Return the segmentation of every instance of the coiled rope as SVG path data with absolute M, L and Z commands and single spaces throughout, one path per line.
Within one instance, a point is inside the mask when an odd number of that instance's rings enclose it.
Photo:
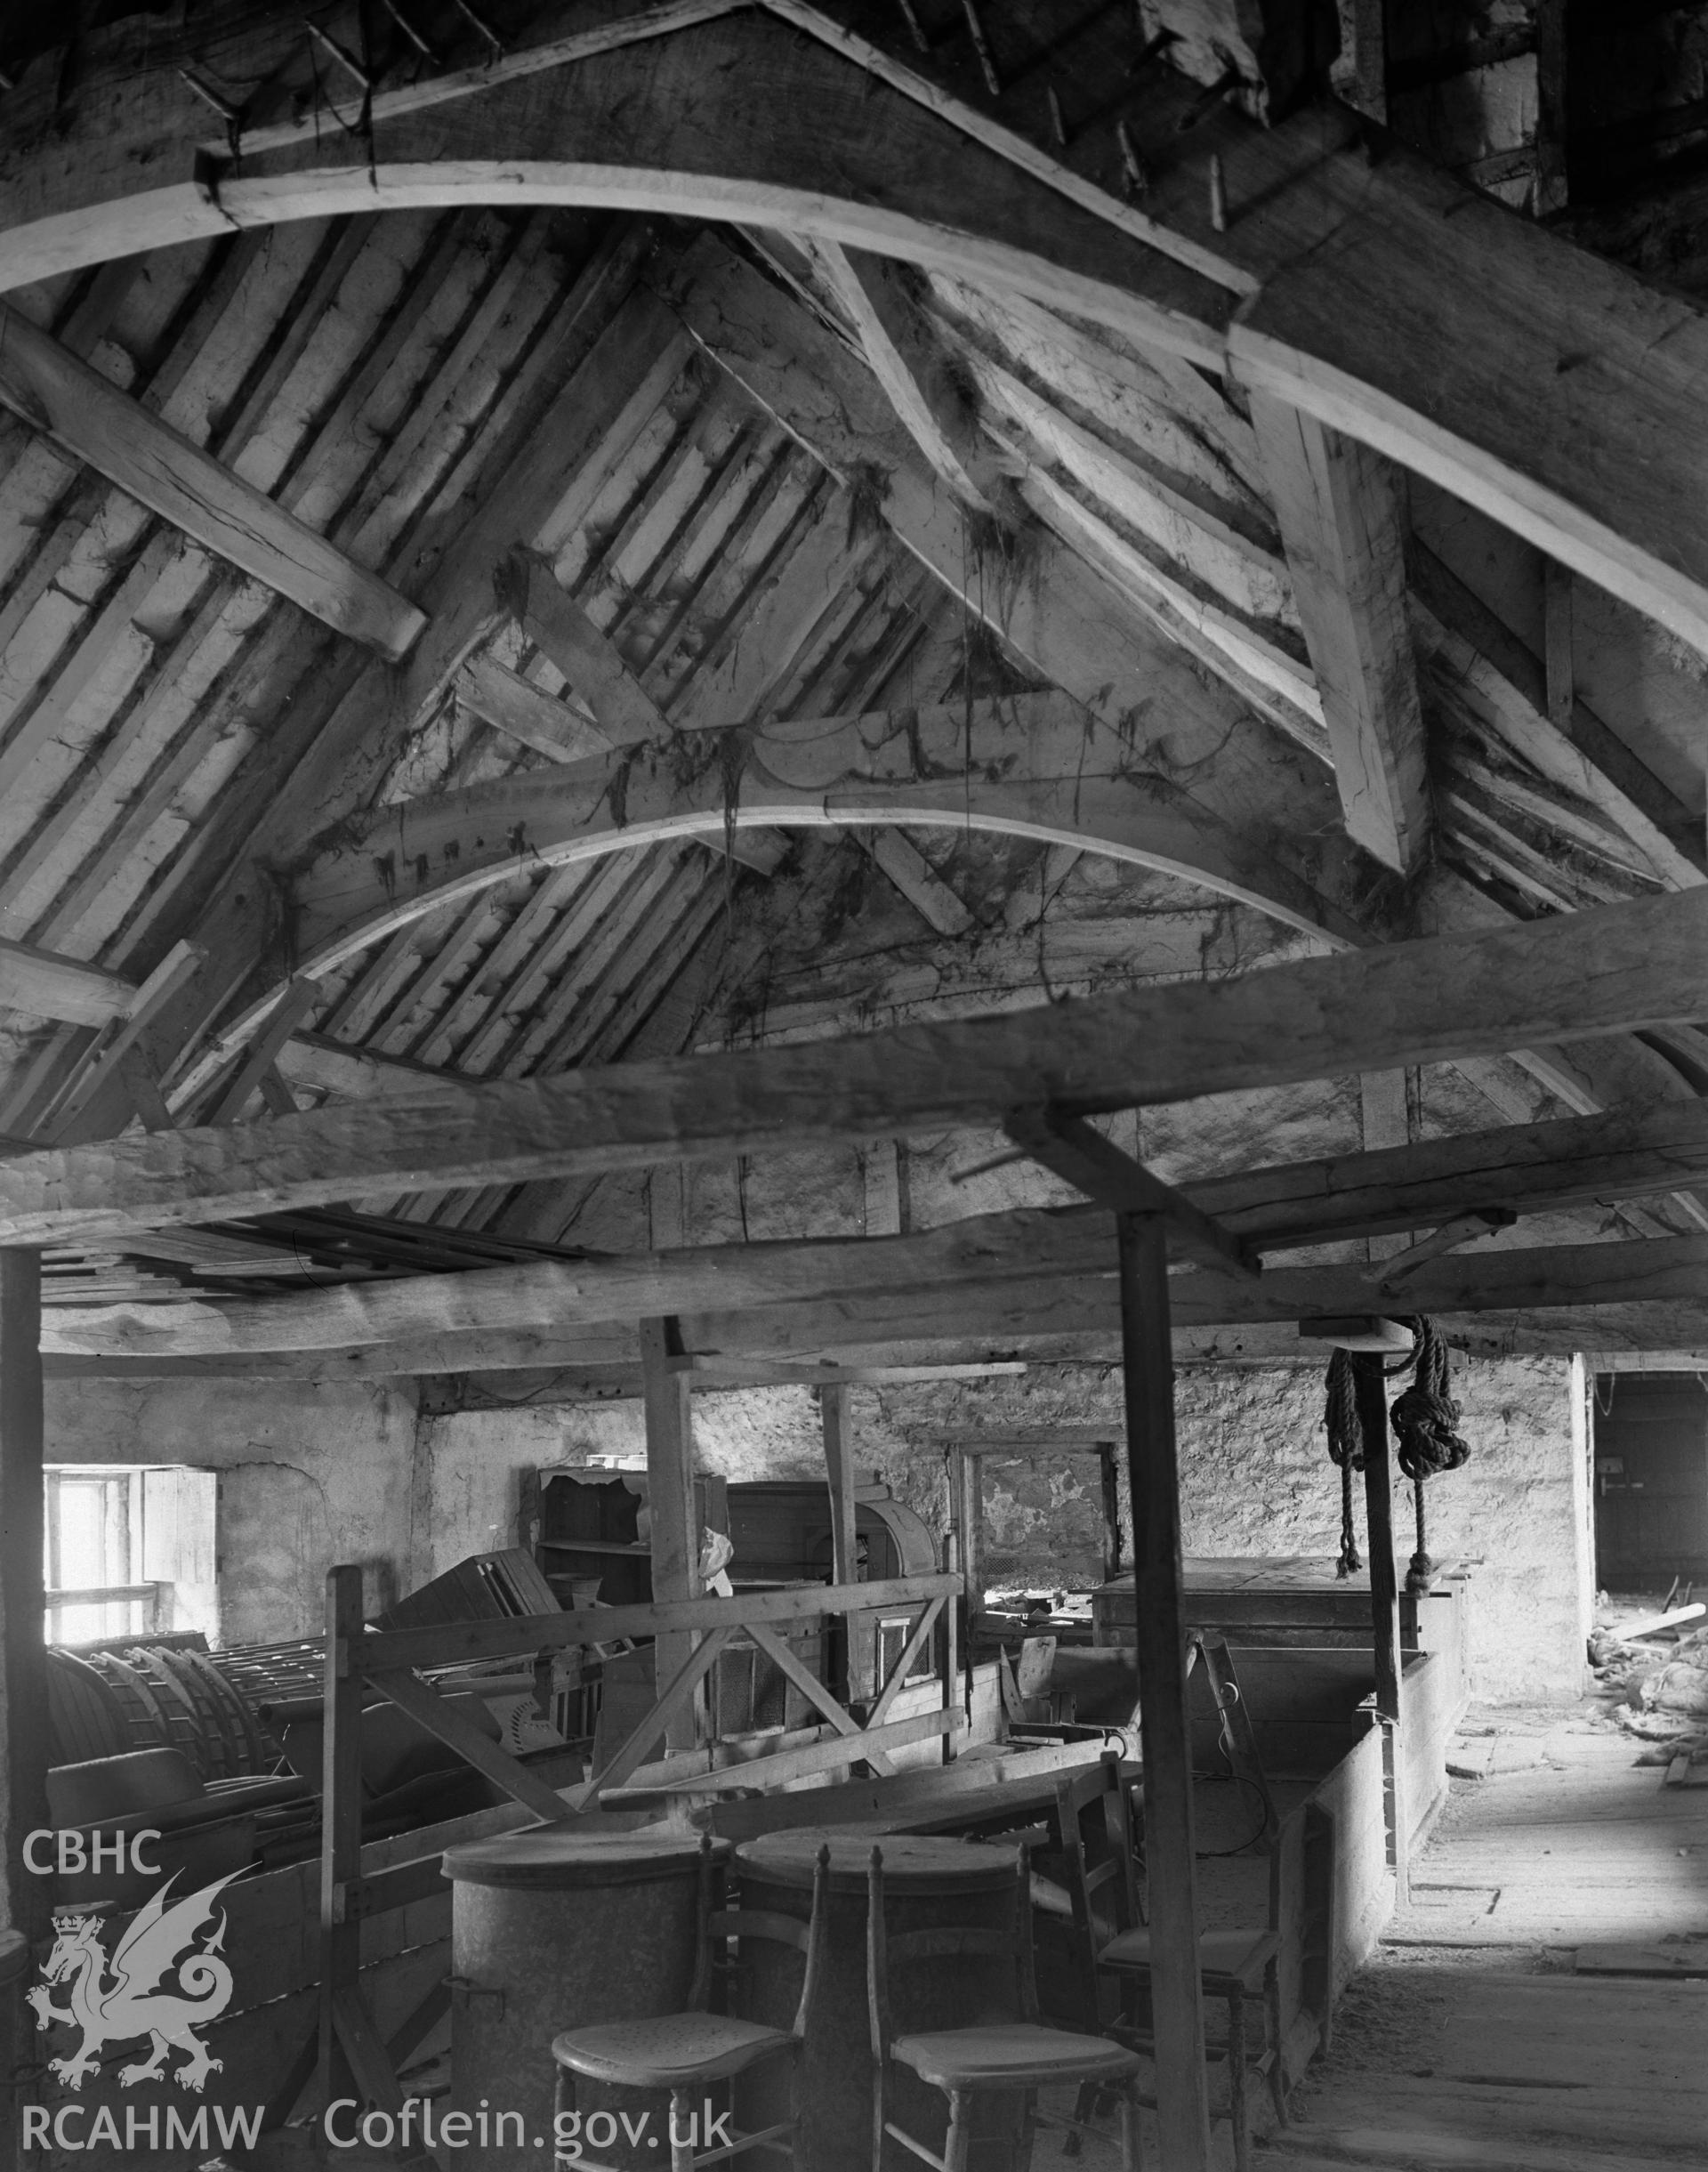
M 1426 1479 L 1464 1465 L 1470 1447 L 1455 1431 L 1462 1408 L 1450 1395 L 1447 1346 L 1430 1320 L 1416 1316 L 1406 1321 L 1414 1339 L 1411 1354 L 1383 1369 L 1385 1377 L 1413 1370 L 1413 1381 L 1394 1402 L 1389 1417 L 1398 1442 L 1397 1460 L 1414 1488 L 1415 1547 L 1406 1579 L 1406 1590 L 1416 1595 L 1429 1590 L 1435 1569 L 1428 1550 L 1423 1485 Z M 1352 1353 L 1338 1347 L 1331 1356 L 1325 1380 L 1325 1425 L 1330 1457 L 1340 1468 L 1341 1482 L 1341 1540 L 1336 1574 L 1343 1579 L 1360 1570 L 1353 1503 L 1352 1474 L 1365 1470 L 1366 1445 L 1358 1408 Z
M 1461 1467 L 1470 1457 L 1470 1445 L 1454 1431 L 1462 1415 L 1461 1404 L 1450 1397 L 1447 1347 L 1432 1321 L 1421 1316 L 1408 1322 L 1415 1336 L 1414 1381 L 1394 1402 L 1390 1419 L 1398 1441 L 1398 1458 L 1401 1470 L 1414 1482 L 1415 1546 L 1406 1578 L 1406 1590 L 1415 1595 L 1429 1590 L 1435 1566 L 1428 1552 L 1423 1487 L 1425 1479 Z
M 1343 1579 L 1358 1571 L 1363 1564 L 1358 1549 L 1353 1506 L 1352 1474 L 1365 1467 L 1365 1443 L 1357 1406 L 1351 1352 L 1336 1347 L 1332 1353 L 1326 1375 L 1325 1419 L 1330 1458 L 1340 1467 L 1341 1481 L 1341 1540 L 1336 1576 Z

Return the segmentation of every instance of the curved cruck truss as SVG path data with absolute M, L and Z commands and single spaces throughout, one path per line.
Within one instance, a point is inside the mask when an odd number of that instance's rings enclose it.
M 1270 952 L 1352 951 L 1653 900 L 1704 880 L 1688 650 L 1708 650 L 1708 535 L 1698 416 L 1708 331 L 1695 311 L 1394 148 L 1261 61 L 1139 35 L 1130 10 L 988 0 L 975 42 L 903 8 L 781 0 L 512 0 L 473 18 L 421 0 L 388 15 L 234 7 L 173 28 L 139 14 L 20 65 L 0 106 L 0 400 L 17 420 L 0 518 L 0 969 L 17 1010 L 57 1026 L 12 1041 L 0 1124 L 18 1144 L 76 1149 L 142 1124 L 208 1146 L 135 1142 L 133 1209 L 146 1221 L 192 1161 L 201 1215 L 349 1199 L 359 1159 L 337 1130 L 357 1093 L 447 1109 L 463 1081 L 677 1054 L 753 1014 L 724 950 L 756 959 L 788 917 L 882 933 L 871 882 L 912 913 L 911 941 L 986 957 L 985 990 L 1036 992 L 1040 970 L 1003 943 L 1022 891 L 1070 919 L 1096 905 L 1076 854 L 1112 866 L 1140 981 L 1144 921 L 1197 898 L 1267 927 Z M 1441 1054 L 1505 1115 L 1691 1102 L 1708 1080 L 1704 999 L 1583 1030 L 1565 1004 Z M 534 1229 L 512 1159 L 386 1159 L 387 1202 L 455 1184 L 446 1222 Z M 8 1173 L 11 1234 L 57 1228 L 43 1200 L 88 1199 L 73 1158 Z M 261 1107 L 287 1126 L 271 1189 L 238 1170 L 231 1121 Z M 1634 1226 L 1704 1228 L 1692 1165 Z M 1345 1070 L 1422 1061 L 1381 1032 L 1336 1054 Z M 1593 656 L 1638 657 L 1643 699 Z

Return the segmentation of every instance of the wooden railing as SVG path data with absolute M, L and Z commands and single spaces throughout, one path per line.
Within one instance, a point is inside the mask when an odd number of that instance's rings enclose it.
M 951 1572 L 838 1586 L 810 1585 L 723 1598 L 584 1609 L 512 1619 L 463 1621 L 374 1633 L 363 1625 L 361 1570 L 342 1565 L 328 1572 L 320 1899 L 322 1968 L 318 2029 L 294 2064 L 295 2090 L 317 2065 L 327 2102 L 335 2095 L 334 2058 L 342 2050 L 360 2095 L 395 2117 L 404 2102 L 394 2063 L 404 2047 L 383 2041 L 363 1999 L 359 1981 L 360 1922 L 440 1886 L 439 1862 L 430 1858 L 363 1876 L 360 1720 L 365 1686 L 371 1685 L 544 1823 L 572 1821 L 632 1780 L 661 1738 L 694 1707 L 697 1691 L 730 1641 L 742 1635 L 761 1649 L 831 1731 L 828 1736 L 740 1765 L 743 1783 L 863 1764 L 880 1775 L 894 1772 L 890 1751 L 936 1735 L 949 1755 L 967 1723 L 962 1700 L 956 1606 L 963 1579 Z M 561 1790 L 495 1743 L 419 1671 L 673 1634 L 697 1639 L 642 1718 L 592 1775 Z M 862 1717 L 838 1701 L 777 1632 L 778 1625 L 820 1616 L 917 1606 L 920 1614 Z M 888 1717 L 908 1675 L 939 1634 L 941 1708 L 895 1721 Z M 423 2033 L 444 2010 L 425 2006 L 412 2020 Z M 662 1786 L 673 1784 L 668 1759 Z

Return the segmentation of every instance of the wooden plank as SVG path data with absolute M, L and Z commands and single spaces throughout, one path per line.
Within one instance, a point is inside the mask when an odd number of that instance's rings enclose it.
M 812 255 L 852 326 L 866 361 L 899 422 L 938 475 L 963 505 L 989 517 L 993 513 L 989 456 L 982 451 L 963 401 L 947 384 L 946 359 L 892 263 L 863 250 L 845 250 L 834 241 L 813 244 Z
M 652 1587 L 654 1602 L 663 1607 L 697 1598 L 704 1590 L 699 1573 L 700 1529 L 696 1509 L 691 1388 L 689 1378 L 671 1369 L 669 1359 L 680 1346 L 674 1320 L 661 1316 L 644 1318 L 638 1325 L 643 1382 Z M 684 1666 L 694 1645 L 691 1635 L 666 1629 L 658 1635 L 656 1646 L 658 1676 L 668 1680 Z M 703 1734 L 697 1709 L 689 1709 L 676 1722 L 666 1741 L 667 1754 L 691 1748 Z
M 430 1686 L 405 1669 L 378 1673 L 363 1664 L 364 1676 L 431 1733 L 454 1749 L 467 1763 L 546 1822 L 553 1822 L 574 1814 L 565 1798 L 511 1756 Z
M 1153 2022 L 1160 2140 L 1165 2162 L 1180 2172 L 1208 2172 L 1212 2161 L 1205 2074 L 1192 1803 L 1192 1748 L 1187 1692 L 1179 1484 L 1166 1253 L 1160 1217 L 1124 1212 L 1116 1218 L 1121 1274 L 1122 1345 L 1133 1560 L 1136 1578 L 1136 1640 L 1142 1749 L 1147 1881 L 1152 1946 Z
M 50 1882 L 28 1870 L 23 1854 L 26 1835 L 52 1826 L 45 1788 L 49 1757 L 48 1695 L 44 1639 L 44 1423 L 40 1357 L 40 1256 L 33 1251 L 0 1250 L 0 1681 L 4 1759 L 3 1814 L 7 1922 L 34 1942 L 48 1935 Z M 10 2002 L 4 2039 L 17 2071 L 36 2055 L 33 2021 L 15 1995 Z
M 850 1392 L 846 1385 L 826 1385 L 820 1392 L 820 1414 L 829 1503 L 832 1547 L 832 1583 L 844 1586 L 857 1582 L 857 1509 L 850 1425 Z M 859 1617 L 850 1614 L 843 1618 L 844 1653 L 843 1692 L 850 1699 L 869 1694 L 858 1648 Z
M 499 585 L 501 598 L 510 606 L 529 640 L 543 650 L 590 711 L 598 728 L 610 743 L 621 745 L 669 737 L 670 725 L 611 642 L 556 581 L 548 562 L 520 551 L 511 557 Z
M 0 403 L 179 529 L 339 632 L 394 662 L 407 654 L 427 621 L 421 611 L 396 591 L 154 415 L 18 312 L 6 308 L 0 319 Z
M 321 992 L 318 982 L 305 976 L 288 984 L 273 1010 L 238 1065 L 229 1082 L 223 1085 L 205 1120 L 215 1124 L 236 1120 L 247 1105 L 252 1094 L 261 1089 L 265 1076 L 274 1069 L 278 1054 L 302 1019 L 312 1009 Z
M 1366 1521 L 1366 1554 L 1376 1679 L 1376 1708 L 1383 1723 L 1385 1791 L 1388 1808 L 1389 1861 L 1396 1875 L 1396 1908 L 1407 1906 L 1408 1829 L 1403 1788 L 1402 1746 L 1405 1715 L 1392 1498 L 1393 1482 L 1383 1361 L 1380 1352 L 1352 1353 L 1358 1412 L 1362 1433 Z
M 831 1733 L 812 1743 L 698 1772 L 649 1782 L 642 1771 L 630 1789 L 604 1788 L 600 1798 L 609 1810 L 644 1808 L 672 1797 L 712 1801 L 721 1794 L 745 1794 L 757 1788 L 782 1789 L 793 1781 L 826 1773 L 844 1772 L 855 1763 L 869 1761 L 873 1756 L 938 1738 L 953 1744 L 966 1733 L 968 1724 L 963 1710 L 928 1710 L 850 1734 Z M 802 1821 L 802 1807 L 794 1804 L 780 1821 L 788 1825 Z
M 605 1788 L 617 1789 L 635 1774 L 662 1737 L 694 1735 L 693 1713 L 702 1699 L 701 1684 L 737 1630 L 725 1624 L 712 1630 L 687 1652 L 680 1667 L 665 1684 L 655 1703 L 608 1760 L 581 1788 L 570 1791 L 568 1800 L 577 1809 L 599 1801 Z
M 1432 672 L 1449 686 L 1486 687 L 1488 698 L 1478 713 L 1488 715 L 1500 738 L 1551 783 L 1591 803 L 1618 832 L 1635 844 L 1660 878 L 1672 887 L 1694 886 L 1704 881 L 1704 858 L 1700 825 L 1675 795 L 1575 692 L 1568 723 L 1550 718 L 1545 662 L 1424 545 L 1414 539 L 1408 557 L 1420 645 L 1430 653 Z
M 891 828 L 859 828 L 853 831 L 856 841 L 932 928 L 951 939 L 964 934 L 976 925 L 971 912 L 901 831 Z
M 1249 1250 L 1182 1194 L 1122 1152 L 1089 1123 L 1046 1106 L 1009 1112 L 1003 1129 L 1036 1160 L 1103 1207 L 1116 1213 L 1140 1213 L 1160 1217 L 1180 1254 L 1217 1271 L 1250 1278 L 1259 1272 Z
M 1424 728 L 1407 612 L 1404 488 L 1398 472 L 1381 456 L 1287 404 L 1254 391 L 1250 402 L 1322 706 L 1349 834 L 1386 865 L 1405 875 L 1420 865 L 1430 841 L 1430 804 Z
M 362 1570 L 359 1565 L 341 1564 L 327 1571 L 326 1587 L 319 1909 L 320 1990 L 317 2072 L 322 2103 L 338 2094 L 339 1999 L 357 1992 L 360 1962 L 360 1923 L 345 1919 L 342 1895 L 360 1875 L 363 1793 L 360 1756 L 362 1679 L 351 1649 L 364 1639 Z
M 451 682 L 457 698 L 495 730 L 557 762 L 573 762 L 605 752 L 610 743 L 609 736 L 563 698 L 551 695 L 483 651 L 468 658 Z
M 143 1228 L 225 1219 L 373 1194 L 381 1186 L 414 1190 L 647 1167 L 655 1163 L 999 1120 L 1014 1107 L 1049 1100 L 1082 1112 L 1471 1055 L 1694 1018 L 1703 1011 L 1702 957 L 1708 953 L 1708 893 L 1698 892 L 1288 965 L 1214 984 L 1177 984 L 1068 1005 L 871 1033 L 852 1039 L 642 1062 L 473 1087 L 460 1100 L 388 1109 L 332 1108 L 254 1126 L 197 1128 L 18 1158 L 0 1165 L 0 1244 L 113 1241 Z
M 429 1629 L 385 1632 L 366 1640 L 363 1665 L 391 1670 L 435 1666 L 666 1634 L 695 1634 L 728 1628 L 732 1635 L 752 1622 L 775 1624 L 841 1611 L 854 1604 L 887 1609 L 910 1606 L 958 1590 L 959 1579 L 931 1574 L 843 1587 L 816 1585 L 743 1595 L 738 1600 L 708 1597 L 685 1602 L 576 1610 L 506 1620 L 442 1624 Z
M 1575 702 L 1573 638 L 1573 577 L 1569 570 L 1551 559 L 1543 562 L 1545 708 L 1551 723 L 1570 739 Z
M 140 987 L 124 1013 L 111 1020 L 78 1057 L 38 1121 L 40 1134 L 67 1145 L 105 1134 L 129 1116 L 130 1102 L 119 1077 L 127 1060 L 139 1048 L 143 1038 L 203 965 L 205 954 L 194 944 L 183 941 L 173 946 Z
M 746 1634 L 840 1735 L 850 1738 L 865 1733 L 864 1726 L 842 1708 L 784 1641 L 761 1623 L 748 1624 Z M 880 1747 L 874 1745 L 863 1758 L 875 1773 L 885 1776 L 895 1769 Z
M 75 1024 L 101 1027 L 125 1014 L 136 993 L 134 982 L 93 964 L 36 949 L 0 937 L 0 1007 Z
M 1693 1950 L 1688 1946 L 1618 1942 L 1609 1944 L 1576 1947 L 1574 1956 L 1574 1972 L 1578 1974 L 1608 1974 L 1648 1977 L 1708 1977 L 1708 1947 Z
M 907 1637 L 874 1703 L 867 1719 L 868 1727 L 881 1725 L 906 1684 L 914 1663 L 931 1636 L 936 1623 L 944 1611 L 944 1601 L 938 1600 L 924 1607 Z

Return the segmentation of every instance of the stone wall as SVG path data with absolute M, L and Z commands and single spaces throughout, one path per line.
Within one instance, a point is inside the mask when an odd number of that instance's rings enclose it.
M 60 1382 L 49 1386 L 49 1459 L 104 1463 L 182 1462 L 219 1469 L 223 1642 L 266 1641 L 315 1632 L 320 1622 L 325 1570 L 334 1560 L 363 1562 L 373 1611 L 476 1551 L 515 1543 L 522 1479 L 528 1471 L 607 1457 L 644 1465 L 644 1428 L 640 1403 L 500 1406 L 419 1422 L 408 1397 L 352 1386 Z M 1494 1700 L 1564 1700 L 1581 1686 L 1588 1568 L 1583 1443 L 1568 1361 L 1458 1359 L 1454 1375 L 1473 1460 L 1429 1489 L 1431 1550 L 1439 1560 L 1477 1561 L 1469 1657 L 1476 1694 Z M 1321 1433 L 1321 1363 L 1182 1369 L 1178 1385 L 1184 1544 L 1188 1554 L 1334 1555 L 1339 1536 L 1338 1486 Z M 1108 1424 L 1118 1436 L 1123 1415 L 1119 1373 L 1112 1368 L 1061 1366 L 989 1379 L 856 1390 L 851 1401 L 859 1478 L 882 1481 L 939 1531 L 947 1520 L 947 1482 L 939 1433 Z M 997 1580 L 1041 1586 L 1093 1581 L 1101 1527 L 1096 1457 L 1065 1456 L 994 1464 L 987 1480 L 986 1562 Z M 818 1410 L 810 1389 L 775 1388 L 696 1397 L 696 1439 L 703 1467 L 737 1481 L 822 1474 Z M 1397 1502 L 1397 1522 L 1409 1551 L 1409 1496 Z
M 1469 1657 L 1474 1694 L 1494 1701 L 1566 1701 L 1582 1687 L 1587 1576 L 1581 1435 L 1575 1445 L 1574 1368 L 1564 1359 L 1458 1360 L 1453 1375 L 1472 1460 L 1428 1489 L 1430 1550 L 1438 1561 L 1475 1562 Z M 1336 1554 L 1339 1543 L 1339 1487 L 1322 1435 L 1322 1365 L 1183 1369 L 1177 1389 L 1185 1551 L 1198 1554 Z M 524 1471 L 603 1456 L 644 1464 L 644 1429 L 638 1402 L 471 1411 L 428 1422 L 422 1463 L 431 1498 L 417 1501 L 417 1524 L 431 1534 L 431 1574 L 513 1530 Z M 1057 1367 L 995 1379 L 857 1390 L 851 1401 L 858 1475 L 884 1481 L 939 1531 L 946 1522 L 947 1487 L 938 1432 L 987 1426 L 993 1431 L 1122 1422 L 1121 1379 L 1114 1369 Z M 987 1559 L 1005 1581 L 1056 1586 L 1101 1538 L 1097 1462 L 1090 1456 L 1016 1462 L 987 1482 Z M 778 1388 L 696 1397 L 696 1441 L 702 1466 L 736 1480 L 822 1474 L 818 1415 L 810 1390 Z M 1410 1489 L 1396 1498 L 1397 1530 L 1410 1552 Z
M 1454 1360 L 1453 1377 L 1472 1460 L 1427 1489 L 1430 1552 L 1438 1561 L 1476 1562 L 1469 1652 L 1473 1694 L 1494 1701 L 1567 1701 L 1583 1687 L 1588 1585 L 1582 1442 L 1573 1363 L 1560 1359 Z M 1322 1433 L 1323 1363 L 1181 1369 L 1176 1384 L 1184 1551 L 1208 1555 L 1314 1554 L 1333 1560 L 1339 1548 L 1340 1490 Z M 1041 1368 L 1023 1378 L 882 1392 L 884 1422 L 917 1437 L 933 1427 L 989 1425 L 995 1431 L 1061 1424 L 1120 1424 L 1121 1379 L 1114 1369 Z M 1052 1518 L 1036 1517 L 1038 1581 L 1050 1580 Z M 1410 1487 L 1396 1498 L 1396 1531 L 1410 1554 Z M 1084 1458 L 1084 1487 L 1095 1490 L 1095 1463 Z

